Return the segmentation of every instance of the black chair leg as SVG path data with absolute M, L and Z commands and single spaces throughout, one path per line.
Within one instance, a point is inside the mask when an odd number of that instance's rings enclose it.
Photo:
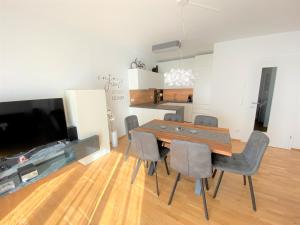
M 169 169 L 167 163 L 167 155 L 164 159 L 164 161 L 166 169 L 168 175 L 170 175 Z
M 159 192 L 158 182 L 157 169 L 157 162 L 155 162 L 155 171 L 156 183 L 156 187 L 157 195 L 158 197 L 160 193 Z
M 248 182 L 249 184 L 251 197 L 253 210 L 256 211 L 256 204 L 254 192 L 252 181 L 252 180 L 251 176 L 248 176 Z
M 140 166 L 142 161 L 141 159 L 138 159 L 137 163 L 134 170 L 132 174 L 131 184 L 133 184 L 134 181 L 138 172 Z
M 130 147 L 131 147 L 131 141 L 129 141 L 127 148 L 125 152 L 125 161 L 128 159 Z
M 180 179 L 181 174 L 179 173 L 178 172 L 173 188 L 171 194 L 169 198 L 168 204 L 169 206 L 172 202 L 174 194 L 176 190 L 177 184 Z
M 212 178 L 214 178 L 217 172 L 217 169 L 214 169 L 212 176 Z
M 210 190 L 209 189 L 208 179 L 206 177 L 205 180 L 206 190 Z
M 213 195 L 213 198 L 215 198 L 217 194 L 221 181 L 224 173 L 224 171 L 221 171 L 221 173 L 219 177 L 218 182 Z
M 247 176 L 243 175 L 243 182 L 245 186 L 246 184 L 246 177 Z
M 206 219 L 209 220 L 207 206 L 205 193 L 204 182 L 205 184 L 205 179 L 203 178 L 201 178 L 201 188 L 202 198 L 204 210 Z

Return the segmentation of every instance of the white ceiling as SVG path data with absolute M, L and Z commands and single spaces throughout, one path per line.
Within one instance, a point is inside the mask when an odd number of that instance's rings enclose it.
M 169 41 L 183 39 L 182 55 L 186 56 L 211 51 L 213 50 L 213 44 L 217 42 L 272 33 L 300 30 L 300 0 L 194 0 L 194 1 L 212 6 L 221 9 L 218 13 L 192 6 L 185 7 L 183 14 L 186 31 L 186 38 L 182 33 L 180 8 L 176 5 L 176 0 L 41 0 L 0 0 L 1 8 L 0 14 L 7 13 L 17 16 L 23 16 L 34 15 L 35 21 L 54 21 L 74 29 L 84 32 L 88 35 L 98 35 L 125 45 L 135 46 L 146 48 L 150 51 L 153 44 Z M 157 60 L 161 60 L 178 57 L 180 52 L 172 52 L 170 53 L 162 53 L 155 56 Z

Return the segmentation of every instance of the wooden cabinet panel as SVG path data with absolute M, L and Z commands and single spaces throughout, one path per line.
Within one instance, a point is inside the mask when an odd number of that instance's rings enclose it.
M 182 102 L 187 102 L 188 98 L 189 95 L 193 95 L 193 89 L 191 88 L 187 88 L 189 89 L 164 89 L 164 91 L 163 95 L 164 101 Z
M 154 99 L 154 90 L 152 89 L 150 90 L 131 90 L 129 91 L 130 97 L 130 105 L 136 105 L 149 103 L 153 103 Z

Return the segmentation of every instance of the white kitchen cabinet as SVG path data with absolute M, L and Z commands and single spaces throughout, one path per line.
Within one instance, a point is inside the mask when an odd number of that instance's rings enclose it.
M 128 72 L 128 76 L 129 88 L 130 90 L 143 89 L 155 88 L 156 89 L 163 89 L 164 83 L 164 79 L 163 74 L 157 73 L 153 73 L 155 72 L 139 69 L 129 69 Z
M 161 105 L 165 105 L 180 106 L 184 106 L 184 121 L 189 122 L 193 122 L 193 103 L 176 103 L 170 102 L 172 103 L 165 103 Z

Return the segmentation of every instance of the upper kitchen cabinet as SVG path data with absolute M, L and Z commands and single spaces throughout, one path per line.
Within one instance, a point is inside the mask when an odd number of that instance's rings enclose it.
M 163 74 L 157 73 L 152 72 L 150 71 L 139 69 L 129 69 L 128 72 L 128 76 L 129 88 L 130 90 L 143 89 L 148 89 L 152 88 L 159 89 L 163 89 L 164 85 L 164 79 Z

